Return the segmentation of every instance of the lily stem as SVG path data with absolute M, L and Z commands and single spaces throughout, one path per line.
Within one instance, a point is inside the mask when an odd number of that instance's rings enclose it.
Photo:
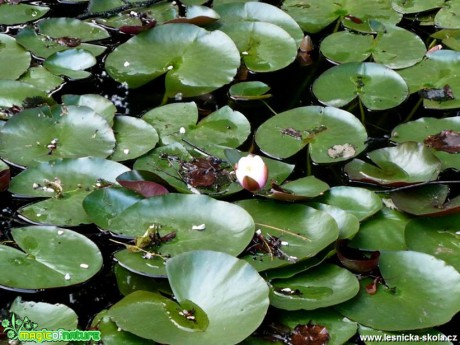
M 361 100 L 359 97 L 359 105 L 361 120 L 362 124 L 365 125 L 366 118 L 365 113 L 365 111 Z
M 265 100 L 261 100 L 261 101 L 274 115 L 278 115 L 278 114 Z
M 405 118 L 404 122 L 406 122 L 410 121 L 419 108 L 423 101 L 423 97 L 422 99 L 421 96 L 415 105 L 412 109 L 408 116 Z

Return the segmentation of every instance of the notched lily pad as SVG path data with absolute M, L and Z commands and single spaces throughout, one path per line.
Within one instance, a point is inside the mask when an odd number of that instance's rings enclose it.
M 78 49 L 70 49 L 57 52 L 49 56 L 42 65 L 51 72 L 57 75 L 63 75 L 75 80 L 89 77 L 91 73 L 85 70 L 95 65 L 97 61 L 93 55 L 86 50 L 77 48 Z
M 328 184 L 313 176 L 308 176 L 292 181 L 284 182 L 283 184 L 279 185 L 275 183 L 271 183 L 271 188 L 266 196 L 277 200 L 288 201 L 295 201 L 306 200 L 318 196 L 322 194 L 330 188 Z
M 0 285 L 14 289 L 42 289 L 74 285 L 86 281 L 99 271 L 102 266 L 102 256 L 97 246 L 84 236 L 70 230 L 61 228 L 44 226 L 31 226 L 29 227 L 16 228 L 12 230 L 12 237 L 21 250 L 5 245 L 0 245 L 0 255 L 2 264 L 0 264 Z

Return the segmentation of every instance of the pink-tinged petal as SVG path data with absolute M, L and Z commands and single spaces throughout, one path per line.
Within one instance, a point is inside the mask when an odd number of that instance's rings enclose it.
M 266 165 L 260 156 L 249 154 L 248 156 L 240 158 L 238 162 L 235 166 L 235 171 L 237 179 L 242 187 L 252 192 L 256 191 L 264 187 L 267 181 L 268 177 L 268 169 Z

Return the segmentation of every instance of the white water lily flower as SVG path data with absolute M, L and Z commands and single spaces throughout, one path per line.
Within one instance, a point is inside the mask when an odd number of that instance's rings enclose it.
M 236 177 L 242 187 L 249 191 L 253 192 L 262 189 L 265 185 L 267 181 L 268 177 L 268 169 L 261 157 L 257 155 L 249 154 L 248 156 L 240 158 L 238 162 L 235 166 Z

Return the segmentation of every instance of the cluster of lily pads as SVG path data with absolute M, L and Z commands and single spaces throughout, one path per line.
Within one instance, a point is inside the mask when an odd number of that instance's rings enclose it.
M 356 335 L 397 335 L 401 332 L 441 337 L 436 327 L 448 323 L 460 310 L 460 197 L 449 193 L 455 181 L 442 181 L 447 172 L 457 178 L 460 167 L 460 119 L 452 112 L 460 107 L 458 16 L 459 1 L 335 0 L 285 0 L 280 8 L 261 2 L 214 1 L 212 6 L 203 5 L 204 1 L 89 1 L 78 18 L 53 17 L 51 4 L 13 0 L 0 3 L 0 42 L 0 189 L 28 201 L 15 212 L 20 219 L 35 225 L 14 227 L 3 235 L 8 240 L 0 245 L 0 287 L 22 291 L 63 288 L 91 281 L 103 267 L 103 256 L 97 244 L 78 231 L 80 225 L 93 224 L 120 247 L 114 254 L 113 272 L 122 297 L 95 316 L 90 327 L 101 330 L 103 344 L 309 344 L 312 338 L 316 343 L 343 344 Z M 54 98 L 60 88 L 79 80 L 108 78 L 131 90 L 164 78 L 162 103 L 133 116 L 119 114 L 115 102 L 95 93 L 65 94 Z M 296 65 L 306 78 L 297 91 L 307 94 L 309 86 L 318 103 L 294 106 L 277 113 L 270 107 L 271 89 L 261 76 Z M 79 322 L 76 313 L 67 306 L 15 299 L 8 311 L 37 323 L 40 329 L 74 329 Z M 414 109 L 387 135 L 391 145 L 370 150 L 367 118 L 407 103 L 410 97 L 416 100 Z M 242 158 L 255 151 L 262 158 L 264 176 L 254 185 L 234 171 Z M 197 96 L 225 90 L 229 99 L 205 115 L 197 105 Z M 352 183 L 332 186 L 310 172 L 317 166 L 331 166 Z M 419 35 L 398 25 L 403 19 L 421 27 L 438 27 L 427 44 Z M 275 112 L 256 126 L 244 112 L 251 107 Z M 306 35 L 326 34 L 320 44 L 317 63 Z M 435 117 L 416 116 L 421 104 L 427 109 L 444 110 Z M 316 74 L 327 58 L 334 66 Z M 314 65 L 298 67 L 298 61 L 310 61 Z M 11 178 L 10 165 L 21 171 Z

